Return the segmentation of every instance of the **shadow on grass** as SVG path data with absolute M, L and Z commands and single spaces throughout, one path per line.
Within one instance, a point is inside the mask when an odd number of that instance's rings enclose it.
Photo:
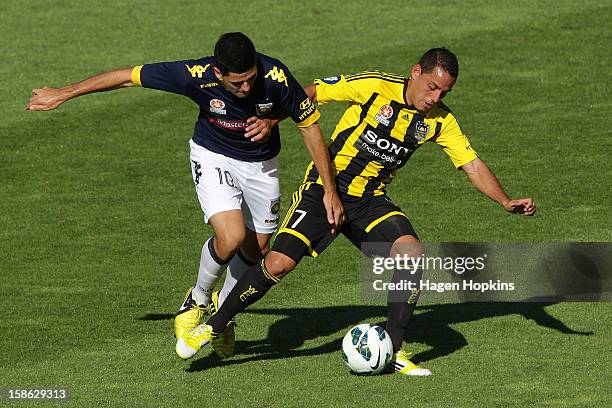
M 255 341 L 236 341 L 237 357 L 227 360 L 220 360 L 213 354 L 194 361 L 186 371 L 197 372 L 211 368 L 239 364 L 252 361 L 282 359 L 333 353 L 341 349 L 342 335 L 322 345 L 305 349 L 301 349 L 306 341 L 332 335 L 359 322 L 367 321 L 384 326 L 386 307 L 380 306 L 339 306 L 335 307 L 312 308 L 258 309 L 242 312 L 251 314 L 285 316 L 270 326 L 266 339 Z M 518 314 L 542 326 L 565 334 L 582 335 L 592 335 L 594 332 L 582 332 L 571 329 L 562 322 L 547 313 L 545 308 L 557 302 L 546 303 L 462 303 L 429 305 L 418 307 L 419 312 L 411 320 L 406 341 L 427 344 L 431 349 L 414 355 L 413 361 L 419 363 L 449 355 L 464 347 L 468 344 L 464 336 L 450 325 L 458 323 L 477 321 L 483 319 Z M 251 355 L 242 359 L 239 355 Z
M 152 314 L 147 314 L 143 316 L 136 318 L 138 320 L 150 321 L 169 320 L 174 318 L 175 314 L 167 313 L 156 313 Z

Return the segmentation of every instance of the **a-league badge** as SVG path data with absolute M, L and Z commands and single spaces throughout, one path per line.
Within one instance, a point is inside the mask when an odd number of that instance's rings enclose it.
M 222 100 L 218 99 L 212 99 L 210 102 L 210 111 L 214 113 L 221 114 L 226 115 L 225 104 Z
M 386 126 L 388 126 L 390 122 L 389 119 L 392 117 L 393 113 L 393 108 L 389 105 L 387 104 L 380 107 L 379 113 L 375 115 L 375 120 L 380 123 Z

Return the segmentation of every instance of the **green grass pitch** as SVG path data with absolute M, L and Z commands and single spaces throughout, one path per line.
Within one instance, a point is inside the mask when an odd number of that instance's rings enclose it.
M 458 54 L 462 73 L 446 102 L 458 116 L 473 145 L 513 196 L 534 196 L 540 210 L 534 218 L 511 216 L 478 194 L 438 148 L 428 145 L 417 152 L 388 191 L 407 213 L 424 241 L 528 242 L 612 241 L 611 198 L 610 65 L 612 3 L 603 0 L 489 2 L 481 0 L 438 2 L 231 2 L 162 2 L 70 0 L 3 3 L 0 28 L 3 56 L 0 66 L 0 108 L 0 387 L 69 387 L 70 406 L 175 407 L 356 407 L 360 406 L 469 407 L 479 406 L 612 407 L 610 303 L 504 304 L 423 304 L 418 308 L 407 346 L 421 355 L 435 375 L 420 380 L 393 376 L 360 377 L 348 374 L 338 352 L 343 334 L 352 324 L 384 321 L 385 307 L 362 302 L 358 253 L 343 237 L 318 259 L 304 261 L 283 283 L 239 319 L 237 356 L 219 363 L 205 352 L 194 362 L 183 362 L 173 354 L 172 317 L 185 290 L 195 281 L 199 249 L 211 230 L 204 224 L 191 181 L 187 144 L 198 111 L 186 98 L 134 88 L 85 96 L 49 113 L 24 112 L 32 87 L 59 86 L 116 67 L 208 55 L 220 33 L 239 30 L 249 34 L 260 51 L 282 59 L 300 81 L 373 69 L 406 74 L 424 50 L 444 45 Z M 284 212 L 308 160 L 297 130 L 289 123 L 282 124 L 284 146 L 280 156 Z M 329 136 L 343 106 L 323 106 L 321 126 Z M 593 332 L 588 337 L 570 332 Z

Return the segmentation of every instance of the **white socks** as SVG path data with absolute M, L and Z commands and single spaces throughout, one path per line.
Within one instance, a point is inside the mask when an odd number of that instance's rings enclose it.
M 228 264 L 223 262 L 216 254 L 213 243 L 215 238 L 213 236 L 206 241 L 202 248 L 197 282 L 191 294 L 198 305 L 207 305 L 211 300 L 211 294 L 220 276 L 227 267 Z

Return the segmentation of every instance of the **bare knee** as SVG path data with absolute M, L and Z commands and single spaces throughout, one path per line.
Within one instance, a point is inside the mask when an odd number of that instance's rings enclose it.
M 271 251 L 265 259 L 265 266 L 268 273 L 275 277 L 280 279 L 293 270 L 296 266 L 295 261 L 286 255 L 279 252 Z
M 242 214 L 240 210 L 230 210 L 215 214 L 210 218 L 209 222 L 213 229 L 215 237 L 214 242 L 214 246 L 218 256 L 222 259 L 227 260 L 231 259 L 242 245 L 246 238 L 247 233 Z
M 215 250 L 220 258 L 227 260 L 231 259 L 242 245 L 245 240 L 246 236 L 244 229 L 236 228 L 232 230 L 225 229 L 220 231 L 215 231 L 215 235 L 214 242 Z
M 411 258 L 420 258 L 424 256 L 424 247 L 417 238 L 411 235 L 405 235 L 400 237 L 393 243 L 390 256 L 395 257 L 396 255 L 403 256 L 407 256 Z

